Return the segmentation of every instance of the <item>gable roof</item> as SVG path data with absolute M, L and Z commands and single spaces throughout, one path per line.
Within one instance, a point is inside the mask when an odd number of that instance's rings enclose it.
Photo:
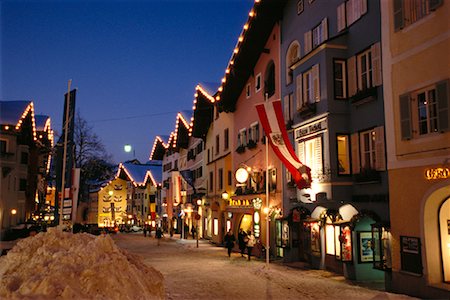
M 13 126 L 16 131 L 20 129 L 26 117 L 30 115 L 31 119 L 31 125 L 33 133 L 33 139 L 36 140 L 36 128 L 34 112 L 34 105 L 32 101 L 0 101 L 0 125 Z
M 151 152 L 149 158 L 149 160 L 162 160 L 166 150 L 170 147 L 169 141 L 170 137 L 165 135 L 163 136 L 159 135 L 155 137 L 155 138 Z
M 155 186 L 161 185 L 162 177 L 162 168 L 161 163 L 152 161 L 148 164 L 139 164 L 131 162 L 120 163 L 116 176 L 119 177 L 122 171 L 126 174 L 127 178 L 132 182 L 134 186 L 142 186 L 146 184 L 149 180 Z

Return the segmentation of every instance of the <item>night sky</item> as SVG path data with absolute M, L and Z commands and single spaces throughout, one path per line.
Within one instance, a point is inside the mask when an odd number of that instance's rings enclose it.
M 196 84 L 200 82 L 220 82 L 254 0 L 153 0 L 149 1 L 1 1 L 1 74 L 0 99 L 4 101 L 13 100 L 34 100 L 36 114 L 50 115 L 56 135 L 61 133 L 64 95 L 67 91 L 68 80 L 72 78 L 72 88 L 78 88 L 76 108 L 94 129 L 116 162 L 132 159 L 133 153 L 124 153 L 123 146 L 128 143 L 135 147 L 135 156 L 142 162 L 147 161 L 155 135 L 169 135 L 174 128 L 176 112 L 192 108 Z

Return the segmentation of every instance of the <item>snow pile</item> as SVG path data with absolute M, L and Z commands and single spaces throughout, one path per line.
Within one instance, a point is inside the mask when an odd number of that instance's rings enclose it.
M 118 248 L 109 236 L 95 236 L 87 234 L 70 234 L 50 227 L 48 232 L 21 240 L 16 245 L 7 255 L 0 258 L 0 298 L 35 299 L 51 299 L 55 298 L 66 299 L 164 299 L 165 295 L 163 279 L 163 275 L 158 271 L 145 265 L 142 260 L 138 257 Z

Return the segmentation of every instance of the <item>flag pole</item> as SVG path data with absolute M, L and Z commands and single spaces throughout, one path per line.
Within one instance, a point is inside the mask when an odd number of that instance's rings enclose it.
M 269 230 L 270 225 L 269 220 L 269 212 L 270 214 L 269 205 L 269 157 L 268 152 L 269 148 L 268 146 L 269 142 L 267 134 L 265 136 L 265 150 L 266 172 L 266 205 L 267 209 L 266 222 L 266 266 L 268 269 L 269 265 L 269 254 L 270 244 L 269 237 L 270 239 Z M 265 97 L 265 101 L 268 101 L 268 95 L 266 92 Z
M 66 101 L 65 121 L 64 128 L 64 137 L 63 158 L 62 172 L 61 195 L 61 204 L 59 208 L 59 225 L 62 226 L 63 224 L 63 209 L 64 205 L 63 204 L 65 193 L 65 179 L 66 167 L 67 151 L 68 129 L 70 105 L 70 97 L 71 79 L 69 79 L 68 84 L 68 89 Z

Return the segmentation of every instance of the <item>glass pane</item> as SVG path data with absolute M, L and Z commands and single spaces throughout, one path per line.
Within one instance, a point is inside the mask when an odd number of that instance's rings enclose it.
M 338 149 L 338 170 L 339 174 L 350 174 L 349 157 L 348 140 L 348 136 L 342 135 L 337 137 Z

